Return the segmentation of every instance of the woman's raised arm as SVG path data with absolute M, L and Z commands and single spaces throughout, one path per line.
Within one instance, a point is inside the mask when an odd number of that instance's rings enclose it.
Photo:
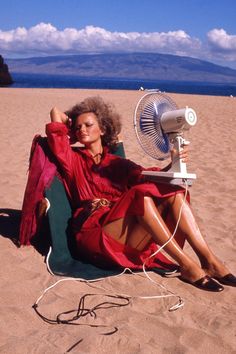
M 67 124 L 69 119 L 67 115 L 63 112 L 58 109 L 57 107 L 53 107 L 50 112 L 51 123 L 52 122 L 58 122 L 62 123 Z

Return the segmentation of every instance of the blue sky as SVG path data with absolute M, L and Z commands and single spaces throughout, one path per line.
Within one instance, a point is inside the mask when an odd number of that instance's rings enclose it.
M 7 58 L 53 55 L 88 53 L 111 52 L 155 52 L 189 56 L 213 62 L 222 65 L 228 66 L 236 69 L 236 0 L 98 0 L 0 0 L 0 54 Z

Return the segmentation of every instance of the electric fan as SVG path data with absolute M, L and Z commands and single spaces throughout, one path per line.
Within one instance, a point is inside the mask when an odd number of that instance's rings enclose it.
M 179 110 L 176 103 L 168 96 L 158 91 L 145 94 L 139 101 L 136 107 L 134 117 L 134 126 L 138 140 L 143 150 L 153 158 L 159 160 L 165 160 L 170 157 L 171 148 L 174 148 L 177 152 L 176 156 L 172 162 L 172 166 L 167 172 L 143 171 L 143 175 L 149 176 L 151 179 L 158 180 L 160 179 L 164 182 L 175 184 L 182 184 L 186 183 L 190 185 L 192 184 L 192 180 L 196 179 L 196 175 L 192 173 L 188 173 L 186 164 L 179 157 L 179 153 L 185 144 L 186 145 L 190 143 L 184 139 L 183 135 L 184 131 L 189 129 L 197 123 L 197 117 L 195 111 L 192 109 L 187 107 Z

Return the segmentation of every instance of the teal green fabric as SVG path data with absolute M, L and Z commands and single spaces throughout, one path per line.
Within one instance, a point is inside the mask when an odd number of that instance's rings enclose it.
M 72 253 L 69 248 L 70 234 L 69 230 L 70 230 L 69 224 L 71 216 L 71 208 L 62 182 L 56 177 L 55 177 L 50 187 L 45 192 L 45 196 L 50 202 L 50 207 L 47 214 L 51 241 L 51 249 L 47 259 L 47 264 L 49 269 L 53 274 L 57 275 L 75 277 L 81 278 L 89 280 L 101 277 L 117 274 L 119 271 L 105 270 L 101 269 L 90 264 L 85 263 L 73 258 Z

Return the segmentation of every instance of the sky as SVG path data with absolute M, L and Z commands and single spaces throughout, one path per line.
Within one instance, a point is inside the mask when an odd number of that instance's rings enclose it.
M 123 52 L 146 52 L 170 54 L 193 57 L 236 69 L 236 0 L 98 0 L 0 0 L 0 54 L 5 58 L 16 58 L 59 55 Z

